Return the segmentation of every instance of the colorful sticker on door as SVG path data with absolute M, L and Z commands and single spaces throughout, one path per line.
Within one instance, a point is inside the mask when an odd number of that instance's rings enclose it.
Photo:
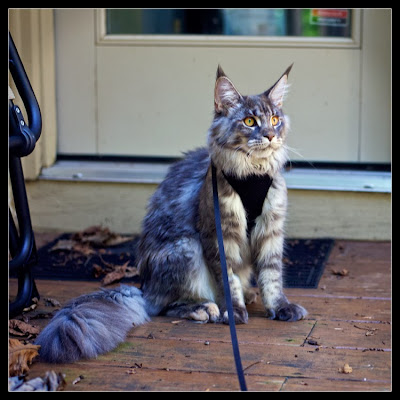
M 328 26 L 347 26 L 349 21 L 349 9 L 311 9 L 310 18 L 310 24 Z

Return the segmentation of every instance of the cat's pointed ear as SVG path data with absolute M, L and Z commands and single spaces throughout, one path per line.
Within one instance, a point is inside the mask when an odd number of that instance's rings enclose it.
M 223 70 L 220 64 L 218 64 L 217 72 L 216 77 L 216 79 L 221 78 L 219 77 L 225 76 L 226 78 L 226 75 Z
M 225 74 L 220 65 L 218 65 L 214 96 L 215 110 L 217 113 L 221 113 L 223 110 L 227 110 L 232 107 L 236 105 L 242 97 L 228 77 Z
M 282 107 L 284 98 L 288 91 L 289 84 L 288 83 L 288 76 L 291 69 L 293 65 L 293 62 L 286 70 L 275 84 L 268 90 L 265 93 L 275 106 L 279 107 L 280 108 Z

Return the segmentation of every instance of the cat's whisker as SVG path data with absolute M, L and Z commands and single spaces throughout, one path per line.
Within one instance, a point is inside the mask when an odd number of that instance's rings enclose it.
M 285 143 L 285 147 L 289 152 L 293 153 L 301 158 L 311 166 L 314 168 L 316 168 L 315 167 L 312 162 L 308 160 L 300 153 L 295 149 L 294 148 L 289 146 L 286 144 Z
M 285 144 L 285 148 L 290 152 L 291 152 L 304 159 L 306 158 L 302 155 L 302 154 L 297 151 L 298 150 Z

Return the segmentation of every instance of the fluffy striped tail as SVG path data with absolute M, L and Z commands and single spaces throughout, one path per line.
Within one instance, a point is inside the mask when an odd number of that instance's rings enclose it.
M 146 303 L 140 290 L 135 287 L 122 285 L 115 289 L 102 290 L 89 294 L 83 295 L 70 301 L 64 308 L 60 310 L 38 336 L 34 343 L 41 346 L 39 353 L 41 361 L 56 363 L 74 362 L 82 358 L 94 358 L 113 349 L 120 343 L 124 341 L 128 332 L 132 327 L 146 323 L 150 318 L 146 310 Z

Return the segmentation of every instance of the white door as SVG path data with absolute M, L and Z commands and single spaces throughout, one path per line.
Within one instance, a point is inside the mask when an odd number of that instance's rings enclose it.
M 308 10 L 275 10 L 216 10 L 207 15 L 206 10 L 197 10 L 198 14 L 183 15 L 181 10 L 116 10 L 60 9 L 55 12 L 58 129 L 58 154 L 73 155 L 152 157 L 180 157 L 183 152 L 205 144 L 207 130 L 212 120 L 215 73 L 219 63 L 242 94 L 257 94 L 270 87 L 290 64 L 295 63 L 289 78 L 291 86 L 285 109 L 291 120 L 292 130 L 289 140 L 292 160 L 307 161 L 390 163 L 391 123 L 391 15 L 390 10 Z

